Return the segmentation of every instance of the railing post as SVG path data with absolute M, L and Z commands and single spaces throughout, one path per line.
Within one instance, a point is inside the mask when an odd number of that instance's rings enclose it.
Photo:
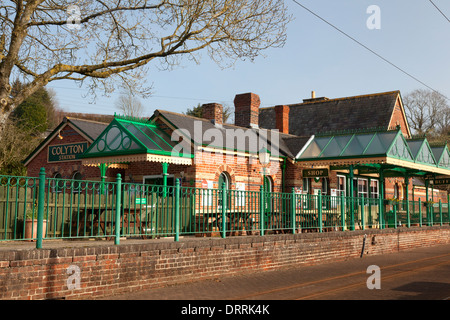
M 323 229 L 322 212 L 322 197 L 321 190 L 319 190 L 318 193 L 318 200 L 317 198 L 318 206 L 319 224 L 319 232 L 322 233 Z
M 222 238 L 226 238 L 226 222 L 227 200 L 227 186 L 225 182 L 223 182 L 222 185 Z
M 342 231 L 345 231 L 345 202 L 344 195 L 342 192 L 340 197 L 341 205 L 341 217 Z
M 180 180 L 178 179 L 176 179 L 175 196 L 175 237 L 174 241 L 178 242 L 179 241 L 180 229 L 180 189 L 181 191 Z
M 291 208 L 292 224 L 292 233 L 295 234 L 296 232 L 296 197 L 295 188 L 292 188 L 292 194 L 291 192 L 292 198 Z
M 362 230 L 365 230 L 365 210 L 364 206 L 365 206 L 364 200 L 364 196 L 362 193 L 361 202 L 361 226 Z
M 260 235 L 263 236 L 264 234 L 264 217 L 265 213 L 264 198 L 264 187 L 262 186 L 260 186 L 260 220 Z
M 393 204 L 393 208 L 394 220 L 394 229 L 397 229 L 397 213 L 396 206 L 397 205 Z
M 116 206 L 115 211 L 116 209 L 115 220 L 115 245 L 119 245 L 120 243 L 120 225 L 121 215 L 121 195 L 122 181 L 121 174 L 117 174 L 116 185 L 117 190 L 116 191 Z
M 43 166 L 40 170 L 39 177 L 39 184 L 38 199 L 37 228 L 37 237 L 36 246 L 37 250 L 42 248 L 43 236 L 43 228 L 44 210 L 45 204 L 44 206 L 45 198 L 45 169 Z
M 419 226 L 422 227 L 422 205 L 421 198 L 419 198 Z

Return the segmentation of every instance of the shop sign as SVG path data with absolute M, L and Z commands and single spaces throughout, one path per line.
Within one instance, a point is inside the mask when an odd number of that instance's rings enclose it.
M 450 184 L 450 178 L 437 178 L 433 180 L 433 184 L 436 185 L 445 185 Z
M 328 177 L 328 169 L 304 169 L 302 173 L 303 174 L 303 178 L 307 178 L 324 177 Z
M 87 150 L 88 146 L 88 142 L 83 142 L 81 143 L 76 143 L 60 145 L 54 145 L 48 147 L 48 162 L 53 162 L 74 161 L 80 159 L 80 156 Z

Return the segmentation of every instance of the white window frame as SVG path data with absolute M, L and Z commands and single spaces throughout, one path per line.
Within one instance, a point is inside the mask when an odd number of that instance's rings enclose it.
M 379 199 L 379 193 L 380 189 L 379 188 L 380 184 L 378 180 L 376 179 L 371 179 L 371 184 L 375 182 L 376 184 L 376 191 L 375 193 L 372 189 L 372 187 L 370 184 L 369 188 L 370 186 L 370 197 L 373 199 Z M 375 194 L 376 196 L 376 197 L 374 196 Z
M 346 191 L 347 177 L 343 175 L 337 175 L 338 180 L 337 187 L 337 196 L 341 196 L 341 194 L 342 192 L 345 198 L 346 195 Z M 342 178 L 344 183 L 343 186 L 343 190 L 340 189 L 340 186 L 339 179 Z

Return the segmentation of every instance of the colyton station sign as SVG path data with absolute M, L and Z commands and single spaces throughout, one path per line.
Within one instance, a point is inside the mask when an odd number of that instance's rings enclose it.
M 88 142 L 83 142 L 79 143 L 76 143 L 61 145 L 48 146 L 48 162 L 72 161 L 78 160 L 83 153 L 87 150 L 88 146 Z

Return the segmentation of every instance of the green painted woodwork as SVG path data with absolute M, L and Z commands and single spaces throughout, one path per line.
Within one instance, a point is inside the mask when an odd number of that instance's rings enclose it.
M 192 154 L 183 154 L 175 150 L 177 142 L 171 141 L 171 137 L 155 124 L 151 122 L 146 122 L 142 120 L 122 117 L 116 115 L 114 119 L 103 132 L 92 144 L 83 155 L 82 158 L 103 157 L 134 154 L 152 154 L 170 156 L 186 157 L 193 158 Z

